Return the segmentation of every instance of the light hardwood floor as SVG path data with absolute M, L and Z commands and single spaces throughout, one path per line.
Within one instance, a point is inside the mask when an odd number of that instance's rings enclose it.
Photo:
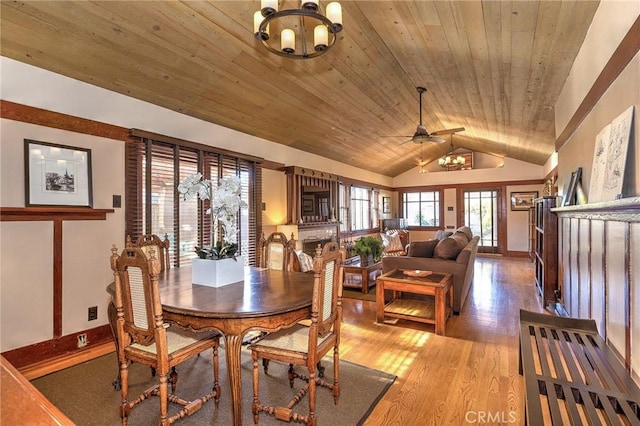
M 365 425 L 404 425 L 524 424 L 523 379 L 518 373 L 519 308 L 542 313 L 543 309 L 534 291 L 533 265 L 527 258 L 478 257 L 476 260 L 474 282 L 461 314 L 448 320 L 445 337 L 436 335 L 432 325 L 400 320 L 396 325 L 379 324 L 375 323 L 375 302 L 344 299 L 344 323 L 341 330 L 340 358 L 398 375 L 395 382 L 374 410 Z

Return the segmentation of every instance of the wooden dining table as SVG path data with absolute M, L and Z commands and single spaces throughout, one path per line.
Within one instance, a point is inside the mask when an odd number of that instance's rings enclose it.
M 224 334 L 227 366 L 231 397 L 233 425 L 242 425 L 241 350 L 244 335 L 250 330 L 274 331 L 291 326 L 300 320 L 310 316 L 312 299 L 314 274 L 245 267 L 244 281 L 231 284 L 218 288 L 192 284 L 191 279 L 191 268 L 187 267 L 172 268 L 159 275 L 159 290 L 165 321 L 196 331 L 216 330 Z

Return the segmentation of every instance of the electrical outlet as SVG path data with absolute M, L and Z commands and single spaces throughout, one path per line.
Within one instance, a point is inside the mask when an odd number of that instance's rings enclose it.
M 98 316 L 98 306 L 88 307 L 88 321 L 96 320 Z
M 80 348 L 87 346 L 87 335 L 83 333 L 84 334 L 79 334 L 77 337 L 77 347 Z

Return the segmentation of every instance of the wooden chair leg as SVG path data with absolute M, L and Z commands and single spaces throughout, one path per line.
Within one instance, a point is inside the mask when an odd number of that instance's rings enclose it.
M 120 414 L 122 422 L 122 425 L 127 425 L 129 419 L 127 419 L 130 409 L 128 401 L 128 362 L 124 362 L 120 363 L 119 378 L 121 386 L 121 403 Z
M 259 404 L 258 392 L 259 386 L 259 373 L 258 358 L 256 353 L 252 353 L 253 363 L 253 398 L 252 409 L 254 424 L 258 424 Z M 263 359 L 264 364 L 265 359 Z
M 175 391 L 178 379 L 178 374 L 175 367 L 176 366 L 172 367 L 171 373 L 169 375 L 168 381 L 171 385 L 171 392 L 175 394 Z
M 160 409 L 160 415 L 161 413 L 160 422 L 161 425 L 169 425 L 168 414 L 168 379 L 166 374 L 161 374 L 159 380 L 160 384 L 159 385 Z
M 336 406 L 339 402 L 340 391 L 339 380 L 339 351 L 338 347 L 334 347 L 334 369 L 333 376 L 334 374 L 333 389 L 333 393 L 334 403 Z
M 309 413 L 308 426 L 316 426 L 317 422 L 315 413 L 316 399 L 316 371 L 309 371 L 309 379 L 308 386 L 309 392 L 308 396 L 309 400 Z
M 213 355 L 213 362 L 214 384 L 214 390 L 216 391 L 216 395 L 214 401 L 216 408 L 219 404 L 221 389 L 219 382 L 219 363 L 218 350 L 218 346 L 215 346 L 212 351 Z
M 295 376 L 295 371 L 293 365 L 294 364 L 289 364 L 288 375 L 290 386 L 292 388 L 293 388 Z

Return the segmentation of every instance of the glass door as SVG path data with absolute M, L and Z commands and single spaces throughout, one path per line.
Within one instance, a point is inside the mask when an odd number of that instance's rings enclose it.
M 480 236 L 478 252 L 487 253 L 499 253 L 498 242 L 499 204 L 498 200 L 500 191 L 496 189 L 486 189 L 488 190 L 463 191 L 464 209 L 464 224 L 472 229 L 473 235 Z

